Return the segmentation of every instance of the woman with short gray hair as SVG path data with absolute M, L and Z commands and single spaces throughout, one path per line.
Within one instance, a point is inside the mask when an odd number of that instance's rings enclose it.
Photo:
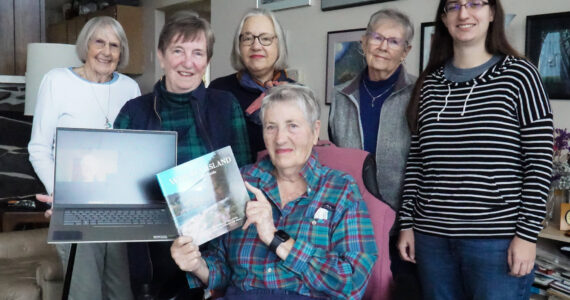
M 406 120 L 406 111 L 416 78 L 406 71 L 404 61 L 411 49 L 411 43 L 414 34 L 413 25 L 408 16 L 394 9 L 381 9 L 370 16 L 365 34 L 361 37 L 361 44 L 366 64 L 365 68 L 357 77 L 336 86 L 329 116 L 329 137 L 337 146 L 362 149 L 375 155 L 377 167 L 376 180 L 378 187 L 376 196 L 389 205 L 396 211 L 399 209 L 406 163 L 410 145 L 410 133 Z M 415 265 L 401 261 L 396 248 L 397 236 L 396 223 L 390 233 L 390 249 L 391 267 L 396 284 L 394 299 L 421 299 Z
M 31 139 L 28 148 L 33 168 L 44 185 L 49 196 L 53 193 L 54 173 L 54 151 L 53 146 L 57 127 L 75 127 L 101 129 L 110 129 L 120 109 L 127 101 L 140 95 L 140 91 L 136 82 L 123 74 L 117 73 L 115 69 L 127 66 L 129 49 L 127 39 L 121 25 L 115 20 L 109 17 L 95 17 L 87 22 L 79 34 L 76 46 L 76 53 L 84 65 L 75 67 L 57 68 L 50 71 L 44 76 L 39 89 L 33 122 Z M 74 267 L 69 290 L 69 299 L 123 299 L 128 300 L 133 298 L 130 287 L 129 273 L 126 246 L 122 243 L 99 243 L 77 245 Z M 70 254 L 70 244 L 58 244 L 57 248 L 65 268 Z M 52 198 L 46 195 L 39 195 L 37 200 L 51 202 Z M 45 214 L 50 216 L 51 209 Z
M 277 103 L 288 101 L 295 103 L 303 113 L 303 115 L 308 123 L 314 129 L 315 124 L 320 117 L 320 105 L 311 89 L 301 85 L 281 85 L 272 88 L 270 93 L 265 97 L 263 99 L 260 111 L 260 117 L 263 121 L 264 117 L 265 111 Z
M 245 210 L 246 220 L 242 228 L 231 231 L 212 241 L 207 247 L 202 249 L 195 245 L 191 236 L 182 236 L 175 240 L 171 247 L 171 256 L 180 268 L 187 272 L 188 283 L 193 287 L 204 287 L 219 290 L 226 290 L 223 300 L 285 300 L 336 299 L 361 299 L 378 254 L 372 226 L 368 211 L 354 179 L 348 174 L 321 165 L 313 148 L 317 144 L 320 128 L 319 105 L 310 89 L 292 84 L 283 84 L 269 89 L 261 107 L 261 115 L 263 123 L 263 137 L 267 150 L 267 155 L 254 164 L 247 165 L 241 169 L 242 176 L 253 200 L 247 202 Z
M 106 27 L 111 30 L 115 34 L 119 41 L 120 50 L 119 57 L 119 61 L 116 69 L 121 69 L 127 66 L 129 61 L 129 49 L 127 37 L 122 27 L 119 22 L 112 18 L 107 16 L 102 16 L 100 17 L 92 18 L 86 23 L 77 38 L 76 45 L 76 52 L 80 60 L 85 63 L 88 57 L 89 43 L 98 29 Z
M 261 121 L 259 117 L 259 110 L 264 93 L 267 88 L 281 82 L 294 82 L 287 74 L 285 70 L 287 66 L 287 46 L 283 29 L 272 12 L 262 9 L 252 9 L 243 16 L 238 26 L 235 34 L 231 56 L 232 67 L 238 72 L 213 80 L 209 87 L 216 89 L 229 91 L 237 98 L 246 116 L 246 122 L 249 138 L 252 160 L 256 157 L 257 153 L 265 148 L 262 137 Z

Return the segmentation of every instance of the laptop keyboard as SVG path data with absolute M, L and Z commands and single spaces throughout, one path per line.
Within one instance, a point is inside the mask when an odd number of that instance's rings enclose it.
M 66 209 L 64 213 L 64 225 L 137 225 L 160 224 L 169 224 L 169 213 L 166 208 L 160 209 L 105 209 L 97 208 L 95 209 Z

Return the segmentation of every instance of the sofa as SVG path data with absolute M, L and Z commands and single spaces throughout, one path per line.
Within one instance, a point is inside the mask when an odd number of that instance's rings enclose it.
M 61 261 L 54 246 L 47 244 L 47 228 L 7 232 L 0 233 L 0 300 L 31 300 L 40 299 L 44 300 L 61 299 L 63 284 L 63 270 Z M 36 176 L 28 159 L 27 146 L 31 133 L 31 118 L 23 116 L 19 113 L 2 110 L 4 106 L 0 105 L 0 210 L 6 209 L 8 202 L 14 200 L 24 200 L 31 201 L 36 193 L 45 193 L 43 186 Z M 27 229 L 31 226 L 23 226 Z M 2 230 L 10 230 L 9 227 Z
M 46 244 L 47 232 L 46 228 L 32 230 L 8 232 L 0 233 L 0 299 L 43 300 L 61 299 L 62 295 L 63 281 L 63 268 L 60 259 L 54 246 Z

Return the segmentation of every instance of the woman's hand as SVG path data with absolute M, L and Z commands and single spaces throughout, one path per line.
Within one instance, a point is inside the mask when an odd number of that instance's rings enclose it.
M 273 219 L 271 203 L 267 200 L 262 191 L 245 182 L 246 188 L 255 195 L 257 201 L 248 201 L 246 205 L 246 221 L 242 228 L 244 230 L 248 228 L 251 224 L 255 224 L 258 234 L 258 235 L 262 242 L 269 246 L 274 236 L 276 230 Z
M 412 228 L 407 230 L 402 230 L 400 233 L 397 245 L 401 259 L 405 261 L 416 263 L 415 256 L 415 245 L 414 234 Z
M 53 202 L 53 198 L 52 196 L 40 194 L 36 194 L 36 200 L 40 201 L 41 202 L 47 203 L 51 206 Z M 50 218 L 52 214 L 52 209 L 50 208 L 44 212 L 44 216 L 47 218 Z
M 531 272 L 534 267 L 534 263 L 536 256 L 536 244 L 522 239 L 515 235 L 508 249 L 508 263 L 510 270 L 510 275 L 517 277 L 525 276 Z
M 209 272 L 208 266 L 202 257 L 198 246 L 193 243 L 193 239 L 188 236 L 181 236 L 175 240 L 171 246 L 171 256 L 180 269 L 184 271 L 193 273 L 197 277 L 205 284 L 208 284 Z

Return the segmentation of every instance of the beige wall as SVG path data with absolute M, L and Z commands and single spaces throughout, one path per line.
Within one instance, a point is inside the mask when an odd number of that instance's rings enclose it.
M 420 23 L 432 21 L 438 0 L 401 0 L 324 12 L 320 10 L 320 0 L 311 0 L 312 6 L 295 8 L 276 12 L 277 17 L 285 28 L 289 45 L 290 67 L 300 71 L 302 82 L 313 89 L 323 102 L 325 91 L 326 53 L 327 32 L 332 31 L 365 27 L 369 17 L 376 10 L 387 7 L 399 9 L 409 15 L 415 24 L 416 35 L 412 44 L 412 49 L 406 61 L 406 67 L 412 73 L 417 74 L 419 67 Z M 229 58 L 234 31 L 241 17 L 248 9 L 256 6 L 257 0 L 212 0 L 211 22 L 216 35 L 216 43 L 211 64 L 211 78 L 216 78 L 234 72 L 229 63 Z M 149 92 L 155 81 L 163 74 L 155 60 L 156 38 L 164 21 L 164 14 L 162 8 L 184 2 L 196 2 L 200 0 L 142 0 L 145 10 L 145 31 L 146 65 L 144 74 L 136 78 L 144 92 Z M 524 53 L 526 15 L 570 11 L 570 0 L 502 0 L 506 13 L 512 13 L 517 15 L 507 29 L 508 37 L 515 48 Z M 570 114 L 570 101 L 552 100 L 556 127 L 570 128 L 570 118 L 563 117 Z M 328 106 L 324 106 L 321 118 L 323 122 L 321 137 L 326 138 Z
M 286 31 L 288 41 L 290 58 L 290 68 L 300 69 L 302 82 L 312 88 L 320 99 L 324 99 L 325 91 L 326 51 L 326 40 L 328 31 L 332 31 L 365 27 L 369 17 L 373 12 L 381 8 L 396 8 L 408 14 L 415 24 L 416 35 L 412 44 L 413 48 L 406 61 L 406 67 L 412 73 L 417 74 L 419 66 L 420 23 L 433 21 L 438 0 L 401 0 L 324 12 L 320 10 L 321 0 L 312 0 L 312 5 L 308 7 L 301 7 L 276 12 L 276 16 L 282 24 Z M 233 35 L 238 22 L 242 15 L 250 8 L 255 7 L 257 0 L 212 0 L 212 25 L 216 35 L 216 44 L 211 66 L 211 77 L 215 78 L 234 72 L 229 63 L 229 56 Z M 517 14 L 507 29 L 507 33 L 512 44 L 519 51 L 524 52 L 525 28 L 526 16 L 530 15 L 566 11 L 570 11 L 570 0 L 502 0 L 506 13 Z M 555 123 L 557 127 L 570 128 L 570 118 L 562 118 L 570 114 L 570 101 L 562 101 L 552 100 L 555 117 Z M 326 123 L 329 109 L 328 105 L 322 112 L 321 120 L 325 123 L 321 132 L 321 137 L 326 138 Z

